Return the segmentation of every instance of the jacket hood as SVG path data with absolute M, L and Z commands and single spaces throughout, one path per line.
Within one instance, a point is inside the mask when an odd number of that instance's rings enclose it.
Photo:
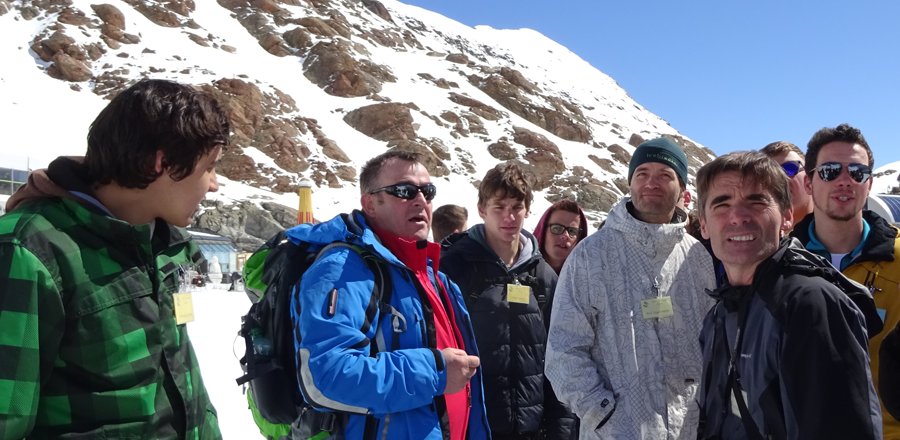
M 91 194 L 82 165 L 83 157 L 58 157 L 45 169 L 33 170 L 29 175 L 26 183 L 15 192 L 7 201 L 5 209 L 9 212 L 21 204 L 32 200 L 46 198 L 62 198 L 77 199 L 69 191 L 74 190 Z
M 865 319 L 867 331 L 870 338 L 880 332 L 883 328 L 883 323 L 878 313 L 871 294 L 866 287 L 848 278 L 839 271 L 827 260 L 819 255 L 805 249 L 798 239 L 791 237 L 782 238 L 779 247 L 773 255 L 759 264 L 755 271 L 753 279 L 753 290 L 768 289 L 774 281 L 771 276 L 774 273 L 781 274 L 792 273 L 810 277 L 820 277 L 840 288 L 861 311 Z M 717 300 L 728 299 L 728 292 L 734 288 L 727 283 L 717 289 L 708 293 Z M 780 269 L 772 269 L 780 265 Z
M 553 207 L 549 207 L 544 213 L 540 219 L 533 233 L 536 240 L 539 251 L 546 257 L 546 253 L 544 247 L 544 242 L 545 230 L 550 217 L 555 210 Z M 579 206 L 578 208 L 580 219 L 580 225 L 581 230 L 577 237 L 577 242 L 579 242 L 588 236 L 588 225 L 585 214 Z
M 295 226 L 285 231 L 285 235 L 294 243 L 305 242 L 323 247 L 334 242 L 341 241 L 369 248 L 387 261 L 397 265 L 404 266 L 402 262 L 382 244 L 374 232 L 367 224 L 365 217 L 361 211 L 355 210 L 349 214 L 340 214 L 329 220 L 318 224 L 303 224 Z
M 520 231 L 520 240 L 521 248 L 517 259 L 510 269 L 513 269 L 529 262 L 535 258 L 540 257 L 541 255 L 537 245 L 537 241 L 533 235 L 524 229 Z M 471 227 L 466 233 L 468 237 L 483 248 L 490 256 L 500 259 L 489 245 L 485 236 L 485 229 L 484 224 L 479 224 Z
M 634 242 L 639 246 L 645 247 L 660 246 L 665 247 L 674 246 L 688 235 L 685 230 L 686 222 L 682 211 L 676 210 L 676 217 L 680 220 L 662 224 L 647 223 L 637 219 L 629 211 L 628 206 L 631 202 L 631 197 L 624 197 L 611 210 L 604 226 L 619 231 L 630 241 Z M 691 236 L 689 240 L 696 240 Z
M 874 212 L 869 210 L 863 210 L 863 220 L 869 224 L 870 230 L 860 254 L 853 262 L 872 261 L 894 261 L 894 245 L 900 231 L 886 220 Z M 798 239 L 804 245 L 811 240 L 809 232 L 810 227 L 814 220 L 814 214 L 810 213 L 801 222 L 796 225 L 791 234 Z

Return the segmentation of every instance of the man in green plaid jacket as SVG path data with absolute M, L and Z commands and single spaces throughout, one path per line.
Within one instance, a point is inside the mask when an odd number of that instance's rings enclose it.
M 228 141 L 229 127 L 226 116 L 213 97 L 188 86 L 162 80 L 142 80 L 117 95 L 93 122 L 88 137 L 88 148 L 84 158 L 62 157 L 30 175 L 27 183 L 7 201 L 7 214 L 0 218 L 0 438 L 39 438 L 192 439 L 221 438 L 214 408 L 208 398 L 184 322 L 176 317 L 174 294 L 178 292 L 184 267 L 199 263 L 203 258 L 184 230 L 207 192 L 217 190 L 215 166 Z

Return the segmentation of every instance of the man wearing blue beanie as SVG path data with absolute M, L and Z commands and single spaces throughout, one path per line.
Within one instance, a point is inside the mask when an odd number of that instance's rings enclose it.
M 552 309 L 546 356 L 545 371 L 560 401 L 568 405 L 581 419 L 580 438 L 584 440 L 612 438 L 630 440 L 649 438 L 696 439 L 700 412 L 695 402 L 702 369 L 701 355 L 697 341 L 703 318 L 713 302 L 703 291 L 716 286 L 710 254 L 698 241 L 685 232 L 686 213 L 676 206 L 684 194 L 688 177 L 687 156 L 671 139 L 662 137 L 642 143 L 637 147 L 630 162 L 628 176 L 630 194 L 612 208 L 603 228 L 586 238 L 572 251 L 561 272 Z

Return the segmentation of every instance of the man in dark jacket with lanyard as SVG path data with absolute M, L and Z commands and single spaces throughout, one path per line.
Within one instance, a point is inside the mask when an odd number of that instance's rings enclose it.
M 226 115 L 214 98 L 189 86 L 161 80 L 143 80 L 119 93 L 91 124 L 85 158 L 59 157 L 45 170 L 34 171 L 27 182 L 7 203 L 8 213 L 0 219 L 0 382 L 0 438 L 177 438 L 204 439 L 221 438 L 214 408 L 209 400 L 185 325 L 193 317 L 189 293 L 179 290 L 185 268 L 199 264 L 203 257 L 182 228 L 188 226 L 206 193 L 218 190 L 215 167 L 228 140 L 229 126 Z
M 866 286 L 874 298 L 878 316 L 871 316 L 869 348 L 870 364 L 876 388 L 880 390 L 880 347 L 887 334 L 900 323 L 900 242 L 898 229 L 876 214 L 864 209 L 872 184 L 873 154 L 861 131 L 845 123 L 833 128 L 824 128 L 815 133 L 808 143 L 805 184 L 814 204 L 813 213 L 804 219 L 796 219 L 799 223 L 792 233 L 807 249 L 827 259 L 847 277 Z M 885 412 L 883 418 L 884 440 L 900 440 L 900 420 Z M 871 327 L 882 324 L 878 321 L 883 321 L 885 330 L 873 333 Z
M 519 166 L 512 161 L 497 166 L 488 172 L 479 187 L 478 210 L 484 224 L 474 226 L 466 232 L 447 237 L 450 243 L 442 253 L 442 267 L 449 277 L 459 284 L 473 319 L 477 341 L 485 374 L 485 397 L 493 439 L 537 439 L 541 434 L 551 439 L 568 439 L 577 436 L 574 416 L 556 398 L 544 374 L 544 355 L 550 307 L 557 280 L 556 272 L 542 259 L 535 237 L 521 229 L 533 197 L 530 184 Z
M 854 303 L 874 307 L 866 289 L 843 276 L 823 259 L 803 249 L 794 239 L 782 238 L 792 225 L 791 201 L 787 177 L 778 164 L 759 152 L 740 152 L 719 157 L 700 169 L 697 176 L 701 233 L 710 240 L 714 254 L 724 263 L 727 282 L 712 294 L 719 301 L 705 318 L 700 340 L 705 367 L 698 402 L 701 408 L 700 439 L 860 439 L 882 439 L 880 410 L 868 365 L 866 317 Z
M 374 438 L 397 440 L 456 440 L 489 438 L 477 352 L 472 325 L 458 288 L 439 271 L 440 245 L 428 241 L 436 188 L 416 154 L 391 149 L 367 162 L 360 173 L 361 210 L 315 225 L 303 224 L 285 232 L 290 240 L 323 246 L 340 241 L 365 249 L 386 263 L 391 290 L 389 301 L 378 308 L 390 307 L 391 319 L 369 320 L 375 276 L 360 254 L 344 246 L 324 249 L 302 278 L 299 293 L 292 297 L 292 319 L 297 333 L 301 336 L 298 346 L 298 375 L 307 401 L 314 406 L 352 413 L 338 438 L 353 440 Z M 371 353 L 379 332 L 390 345 L 386 352 Z

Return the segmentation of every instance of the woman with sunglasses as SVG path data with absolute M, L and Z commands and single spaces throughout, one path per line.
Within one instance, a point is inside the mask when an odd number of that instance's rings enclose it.
M 577 243 L 587 236 L 587 220 L 582 210 L 575 201 L 564 199 L 556 202 L 544 212 L 534 232 L 541 253 L 545 261 L 559 274 L 565 261 Z

